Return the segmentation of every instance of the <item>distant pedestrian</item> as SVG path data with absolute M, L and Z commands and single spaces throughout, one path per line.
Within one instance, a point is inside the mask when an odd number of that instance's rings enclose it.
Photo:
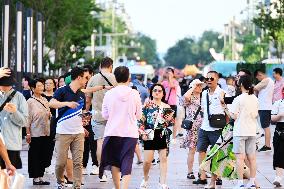
M 259 115 L 261 126 L 264 130 L 265 138 L 265 145 L 257 151 L 262 152 L 266 152 L 271 151 L 271 146 L 270 142 L 271 138 L 270 128 L 271 116 L 272 104 L 274 87 L 274 83 L 272 79 L 267 76 L 264 72 L 260 70 L 256 70 L 254 74 L 256 78 L 260 81 L 254 88 L 254 89 L 257 94 L 259 101 Z
M 274 84 L 273 102 L 273 103 L 277 101 L 282 99 L 282 90 L 284 86 L 284 78 L 282 77 L 283 71 L 281 68 L 275 68 L 273 71 L 273 78 L 275 79 Z

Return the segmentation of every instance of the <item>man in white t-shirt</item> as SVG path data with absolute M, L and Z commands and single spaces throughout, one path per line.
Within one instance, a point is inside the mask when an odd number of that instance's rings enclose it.
M 274 86 L 273 103 L 277 101 L 282 99 L 282 90 L 284 86 L 284 77 L 283 79 L 282 74 L 283 72 L 281 68 L 275 68 L 273 71 L 273 78 L 275 79 Z
M 264 72 L 260 70 L 256 70 L 254 74 L 256 78 L 256 79 L 260 81 L 254 88 L 255 92 L 258 94 L 259 104 L 259 115 L 261 126 L 264 130 L 265 136 L 265 144 L 261 149 L 260 147 L 259 152 L 266 152 L 271 151 L 271 147 L 270 142 L 271 138 L 270 127 L 271 117 L 272 103 L 274 87 L 274 83 L 272 79 L 267 76 Z
M 209 146 L 214 146 L 217 141 L 222 133 L 222 128 L 215 128 L 210 125 L 209 120 L 209 116 L 216 115 L 221 114 L 225 115 L 224 109 L 223 105 L 225 92 L 218 85 L 218 81 L 219 77 L 217 71 L 211 71 L 207 73 L 206 81 L 207 87 L 208 85 L 208 90 L 203 91 L 201 101 L 201 106 L 204 116 L 202 121 L 202 125 L 198 132 L 197 149 L 199 156 L 199 163 L 200 165 L 206 156 L 206 153 Z M 207 184 L 206 175 L 204 171 L 201 171 L 201 175 L 197 180 L 193 181 L 193 184 Z M 212 174 L 210 185 L 209 183 L 210 188 L 215 187 L 216 176 Z M 221 185 L 220 179 L 216 184 Z M 208 97 L 209 102 L 207 102 L 207 93 Z M 207 109 L 207 104 L 209 105 L 208 110 Z M 209 115 L 208 114 L 209 111 Z

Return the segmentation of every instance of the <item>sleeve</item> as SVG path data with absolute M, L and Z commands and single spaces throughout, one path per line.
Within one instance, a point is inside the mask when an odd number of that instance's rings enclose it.
M 10 113 L 9 116 L 12 123 L 20 127 L 26 127 L 29 115 L 28 106 L 27 102 L 23 95 L 21 93 L 17 92 L 18 94 L 17 96 L 18 100 L 17 107 L 17 111 L 14 113 Z
M 273 105 L 271 113 L 271 115 L 277 115 L 279 112 L 279 107 L 281 100 L 277 100 L 279 101 L 276 101 Z
M 259 91 L 267 86 L 269 82 L 269 81 L 268 77 L 267 79 L 264 79 L 260 82 L 253 88 L 258 91 Z
M 147 114 L 148 111 L 146 106 L 147 104 L 147 102 L 144 107 L 142 109 L 142 114 L 141 118 L 138 122 L 138 126 L 141 130 L 145 130 L 147 117 L 146 118 Z
M 135 99 L 136 103 L 136 116 L 137 120 L 141 119 L 142 115 L 142 105 L 140 96 L 138 92 L 136 90 L 135 93 L 135 97 L 136 101 Z
M 93 81 L 94 83 L 94 76 L 88 81 L 87 86 L 88 87 L 93 87 L 94 86 Z M 86 93 L 86 97 L 87 96 L 92 98 L 93 97 L 93 93 L 92 92 L 90 93 Z
M 32 104 L 31 100 L 29 100 L 27 101 L 29 112 L 29 114 L 27 122 L 26 127 L 30 127 L 33 119 L 33 113 L 32 109 L 33 111 Z
M 63 89 L 64 87 L 57 89 L 54 93 L 53 98 L 61 102 L 63 99 Z
M 108 98 L 108 94 L 107 92 L 103 100 L 102 106 L 102 110 L 101 114 L 102 112 L 102 117 L 106 120 L 108 120 L 109 116 L 108 105 L 108 100 L 109 102 Z
M 235 98 L 230 109 L 231 113 L 236 114 L 240 113 L 239 112 L 240 106 L 239 102 L 239 98 Z

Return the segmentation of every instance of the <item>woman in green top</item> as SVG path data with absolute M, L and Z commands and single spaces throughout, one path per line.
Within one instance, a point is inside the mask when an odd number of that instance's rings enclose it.
M 167 163 L 167 149 L 169 142 L 169 135 L 167 127 L 174 125 L 174 120 L 173 116 L 174 112 L 169 105 L 165 103 L 165 90 L 163 86 L 159 84 L 156 84 L 151 87 L 150 92 L 150 99 L 147 103 L 146 101 L 143 111 L 142 119 L 139 122 L 140 129 L 144 143 L 144 162 L 143 166 L 144 174 L 144 178 L 140 186 L 141 189 L 146 189 L 148 184 L 147 183 L 149 176 L 148 176 L 152 161 L 154 157 L 154 151 L 157 150 L 159 151 L 160 167 L 160 185 L 159 183 L 161 189 L 168 189 L 168 186 L 166 185 Z

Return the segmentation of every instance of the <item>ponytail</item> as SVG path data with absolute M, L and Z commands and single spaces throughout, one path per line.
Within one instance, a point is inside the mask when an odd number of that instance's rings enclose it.
M 249 88 L 249 93 L 247 94 L 251 95 L 254 94 L 254 87 L 252 86 L 250 87 Z

